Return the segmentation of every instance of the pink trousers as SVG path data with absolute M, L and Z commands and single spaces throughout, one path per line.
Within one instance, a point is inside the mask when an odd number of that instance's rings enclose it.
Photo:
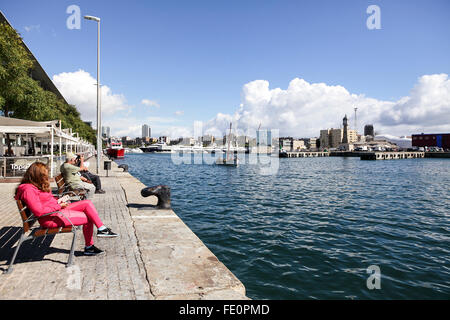
M 98 228 L 104 225 L 98 215 L 98 213 L 93 204 L 90 200 L 83 200 L 76 202 L 70 204 L 65 208 L 60 211 L 76 226 L 83 225 L 83 233 L 85 241 L 85 245 L 88 246 L 93 245 L 93 227 L 94 225 Z M 51 220 L 44 222 L 42 226 L 46 228 L 63 227 L 67 227 L 72 225 L 62 214 L 57 213 Z

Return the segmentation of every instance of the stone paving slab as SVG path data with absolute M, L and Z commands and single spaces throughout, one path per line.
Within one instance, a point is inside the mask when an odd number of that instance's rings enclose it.
M 125 192 L 139 243 L 139 246 L 146 270 L 152 293 L 156 299 L 248 299 L 245 295 L 245 287 L 217 258 L 172 210 L 161 210 L 154 207 L 157 201 L 155 197 L 142 198 L 139 191 L 146 186 L 133 176 L 124 174 L 118 177 Z
M 25 242 L 20 249 L 12 274 L 0 274 L 0 299 L 81 299 L 85 300 L 96 299 L 154 299 L 150 292 L 150 288 L 147 280 L 144 266 L 141 258 L 133 225 L 123 190 L 115 177 L 102 177 L 102 187 L 106 190 L 106 194 L 95 195 L 92 200 L 98 211 L 102 221 L 121 236 L 110 239 L 94 238 L 96 246 L 106 251 L 105 255 L 94 257 L 83 256 L 84 240 L 81 229 L 78 233 L 73 267 L 66 268 L 65 264 L 68 258 L 72 238 L 72 234 L 62 234 Z M 0 272 L 6 269 L 20 235 L 21 220 L 14 200 L 12 196 L 17 184 L 2 183 L 0 187 L 0 198 L 2 203 L 0 218 Z
M 89 300 L 94 299 L 133 300 L 140 299 L 233 300 L 248 299 L 245 295 L 245 287 L 214 255 L 172 210 L 160 210 L 156 208 L 156 197 L 143 198 L 140 194 L 140 190 L 145 187 L 140 181 L 121 169 L 113 161 L 112 168 L 107 177 L 104 171 L 100 170 L 102 185 L 107 194 L 94 195 L 92 200 L 105 224 L 121 235 L 117 238 L 107 239 L 95 239 L 95 245 L 107 252 L 104 256 L 88 257 L 82 255 L 84 244 L 82 232 L 78 232 L 74 262 L 74 267 L 66 268 L 72 235 L 64 234 L 42 238 L 26 242 L 22 245 L 15 263 L 14 270 L 11 274 L 0 274 L 0 299 L 74 299 Z M 2 204 L 0 211 L 0 272 L 6 269 L 20 235 L 21 220 L 13 196 L 17 183 L 1 183 L 0 188 L 0 200 Z M 95 158 L 90 165 L 90 170 L 95 172 Z

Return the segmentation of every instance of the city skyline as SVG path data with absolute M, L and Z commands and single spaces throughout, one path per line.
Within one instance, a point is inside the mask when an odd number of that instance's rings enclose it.
M 223 135 L 231 120 L 242 130 L 256 131 L 259 125 L 267 129 L 279 129 L 282 136 L 314 137 L 324 128 L 338 128 L 342 113 L 350 115 L 348 123 L 353 124 L 353 109 L 358 108 L 358 132 L 362 132 L 365 124 L 374 124 L 380 134 L 409 135 L 420 132 L 444 132 L 450 122 L 450 63 L 447 58 L 450 42 L 445 32 L 450 26 L 446 14 L 450 5 L 445 1 L 377 2 L 381 10 L 381 30 L 369 30 L 366 25 L 368 3 L 322 1 L 313 3 L 286 1 L 277 4 L 249 2 L 243 4 L 179 3 L 175 7 L 160 3 L 135 3 L 125 6 L 119 3 L 79 1 L 80 15 L 93 14 L 102 17 L 102 97 L 103 125 L 111 127 L 111 134 L 117 136 L 139 136 L 142 124 L 151 123 L 155 136 L 193 136 L 193 123 L 197 120 L 204 122 L 205 134 Z M 1 9 L 22 37 L 68 102 L 76 105 L 84 121 L 95 121 L 96 28 L 82 22 L 79 29 L 70 30 L 66 27 L 67 9 L 72 3 L 65 1 L 42 6 L 30 1 L 20 1 L 2 5 Z M 126 24 L 115 25 L 124 16 Z M 228 23 L 231 16 L 235 24 Z M 268 20 L 275 22 L 266 26 Z

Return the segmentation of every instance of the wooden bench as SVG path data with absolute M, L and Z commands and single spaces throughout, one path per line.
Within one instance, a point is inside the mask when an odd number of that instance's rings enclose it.
M 60 211 L 51 212 L 39 217 L 39 218 L 50 215 L 54 213 L 58 212 L 64 216 L 72 225 L 68 227 L 46 228 L 40 227 L 41 226 L 32 228 L 38 219 L 26 206 L 24 206 L 21 200 L 16 200 L 19 211 L 23 224 L 21 237 L 20 238 L 8 268 L 5 273 L 12 273 L 14 263 L 18 252 L 23 242 L 34 239 L 40 237 L 50 235 L 54 235 L 62 233 L 73 233 L 73 238 L 72 242 L 69 256 L 68 261 L 66 265 L 68 267 L 72 265 L 74 253 L 74 248 L 76 240 L 77 230 L 80 228 L 76 226 Z M 30 230 L 30 232 L 27 236 L 27 234 Z
M 86 199 L 87 195 L 87 191 L 84 189 L 80 189 L 70 190 L 68 186 L 65 182 L 62 174 L 60 173 L 54 178 L 57 185 L 57 191 L 58 197 L 62 197 L 62 196 L 66 195 L 70 196 L 72 201 L 78 201 Z

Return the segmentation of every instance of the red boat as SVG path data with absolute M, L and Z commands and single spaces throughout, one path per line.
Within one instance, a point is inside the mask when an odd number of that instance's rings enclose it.
M 123 147 L 121 142 L 111 142 L 110 146 L 107 150 L 108 157 L 109 156 L 115 158 L 124 158 L 125 151 Z

